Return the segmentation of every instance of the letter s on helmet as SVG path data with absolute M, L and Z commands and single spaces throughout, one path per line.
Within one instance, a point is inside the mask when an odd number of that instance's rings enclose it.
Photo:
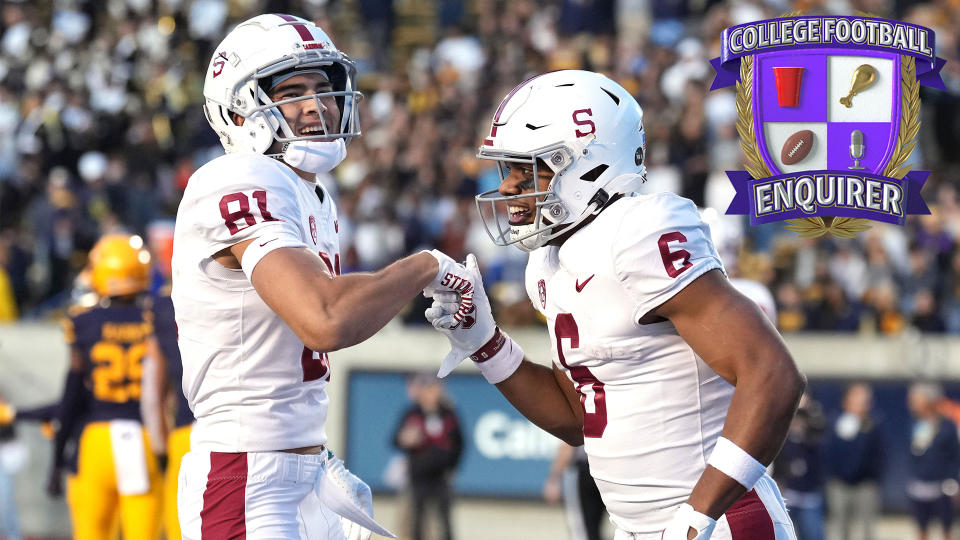
M 502 181 L 506 177 L 504 165 L 511 163 L 533 164 L 536 179 L 538 158 L 555 173 L 547 191 L 502 197 L 497 190 L 486 191 L 475 198 L 488 233 L 497 245 L 515 244 L 526 252 L 535 249 L 563 232 L 563 225 L 575 225 L 601 210 L 612 195 L 636 191 L 645 179 L 645 137 L 642 121 L 642 109 L 632 95 L 616 82 L 598 73 L 578 70 L 564 70 L 538 75 L 518 85 L 501 102 L 494 116 L 490 130 L 478 152 L 478 158 L 498 161 Z M 532 225 L 508 226 L 506 219 L 496 214 L 501 203 L 522 197 L 536 197 L 536 214 Z
M 358 103 L 362 96 L 356 89 L 356 68 L 351 59 L 338 50 L 325 32 L 307 20 L 284 14 L 264 14 L 245 21 L 232 30 L 216 48 L 207 70 L 204 85 L 204 112 L 209 123 L 219 136 L 226 153 L 243 152 L 264 153 L 275 140 L 285 143 L 297 140 L 331 140 L 342 138 L 347 142 L 359 133 Z M 261 83 L 269 84 L 273 77 L 296 70 L 323 70 L 330 82 L 333 90 L 294 99 L 315 99 L 330 96 L 335 98 L 341 113 L 340 126 L 330 126 L 326 134 L 299 136 L 294 134 L 275 103 L 267 96 L 267 91 Z M 246 119 L 239 127 L 230 117 L 231 111 Z
M 90 280 L 94 290 L 102 297 L 120 296 L 139 293 L 148 288 L 151 255 L 143 246 L 143 240 L 138 236 L 113 234 L 102 237 L 93 247 L 89 255 Z

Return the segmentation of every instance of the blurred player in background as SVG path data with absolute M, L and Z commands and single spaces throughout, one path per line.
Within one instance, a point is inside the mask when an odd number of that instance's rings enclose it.
M 159 468 L 141 421 L 140 410 L 142 363 L 153 327 L 141 293 L 147 289 L 150 258 L 139 236 L 109 235 L 100 239 L 90 252 L 89 269 L 92 286 L 100 298 L 99 304 L 69 318 L 65 324 L 67 341 L 70 346 L 70 366 L 58 415 L 59 425 L 55 446 L 56 458 L 60 464 L 66 441 L 77 425 L 83 425 L 77 453 L 77 472 L 67 489 L 75 540 L 115 538 L 117 519 L 124 538 L 132 540 L 159 538 L 162 487 Z
M 376 273 L 340 275 L 337 209 L 332 197 L 316 180 L 316 174 L 330 171 L 344 158 L 348 141 L 360 134 L 354 65 L 315 24 L 287 14 L 260 15 L 235 27 L 215 50 L 204 81 L 205 114 L 228 154 L 205 164 L 190 178 L 177 214 L 173 260 L 173 297 L 183 364 L 183 388 L 197 420 L 191 436 L 191 449 L 180 465 L 178 504 L 183 538 L 322 538 L 369 538 L 371 528 L 388 535 L 373 519 L 370 489 L 325 447 L 326 386 L 331 370 L 327 352 L 362 342 L 379 330 L 425 287 L 471 290 L 468 271 L 438 251 L 409 256 Z
M 568 527 L 572 540 L 600 540 L 605 507 L 595 482 L 590 474 L 588 459 L 582 445 L 574 447 L 564 443 L 558 446 L 556 455 L 551 463 L 550 472 L 543 488 L 543 494 L 546 501 L 552 503 L 563 502 Z
M 163 505 L 163 527 L 167 540 L 179 540 L 181 536 L 177 510 L 177 496 L 178 474 L 182 458 L 189 450 L 191 428 L 195 420 L 182 390 L 182 363 L 177 340 L 177 331 L 170 285 L 173 227 L 172 223 L 155 223 L 148 230 L 148 241 L 154 257 L 154 272 L 160 285 L 153 302 L 152 311 L 154 332 L 149 341 L 143 388 L 143 395 L 145 423 L 153 428 L 149 433 L 158 436 L 153 448 L 165 457 L 166 467 L 164 472 Z
M 572 445 L 584 444 L 594 477 L 620 539 L 794 539 L 794 532 L 778 489 L 765 470 L 780 449 L 805 383 L 781 338 L 760 309 L 728 282 L 705 225 L 691 202 L 670 193 L 634 195 L 644 178 L 644 137 L 641 108 L 628 92 L 607 77 L 584 71 L 560 71 L 537 76 L 517 86 L 502 100 L 478 157 L 497 161 L 503 176 L 499 189 L 477 195 L 478 206 L 490 205 L 507 215 L 484 220 L 494 242 L 531 251 L 525 281 L 531 302 L 548 318 L 554 370 L 524 360 L 521 348 L 495 326 L 472 255 L 466 265 L 475 272 L 473 304 L 465 309 L 455 293 L 436 293 L 427 318 L 449 338 L 453 349 L 441 368 L 442 375 L 466 357 L 472 357 L 484 375 L 530 420 Z
M 9 540 L 20 540 L 19 512 L 14 495 L 14 488 L 15 478 L 17 474 L 27 462 L 27 451 L 24 445 L 17 440 L 16 431 L 14 421 L 17 415 L 17 410 L 0 396 L 0 535 Z

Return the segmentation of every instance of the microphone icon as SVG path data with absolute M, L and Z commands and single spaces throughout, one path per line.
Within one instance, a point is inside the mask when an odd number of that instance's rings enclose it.
M 849 146 L 851 158 L 854 160 L 854 165 L 847 168 L 849 169 L 864 169 L 864 167 L 860 165 L 860 161 L 864 154 L 863 133 L 859 130 L 854 130 L 851 134 L 850 146 Z

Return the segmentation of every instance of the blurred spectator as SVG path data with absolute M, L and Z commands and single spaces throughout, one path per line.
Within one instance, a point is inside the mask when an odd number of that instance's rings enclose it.
M 941 333 L 945 331 L 945 323 L 936 308 L 936 302 L 930 289 L 920 289 L 914 295 L 912 301 L 912 317 L 909 324 L 922 332 Z
M 844 395 L 841 414 L 830 424 L 826 435 L 825 458 L 828 469 L 827 496 L 832 527 L 830 536 L 831 540 L 874 540 L 874 526 L 880 511 L 880 490 L 879 483 L 884 464 L 884 443 L 881 430 L 877 420 L 872 414 L 872 388 L 865 383 L 856 383 L 849 386 Z
M 557 446 L 557 452 L 551 464 L 550 471 L 543 488 L 544 499 L 551 504 L 563 503 L 571 540 L 600 540 L 601 527 L 606 509 L 594 480 L 590 473 L 587 456 L 582 446 L 575 447 L 562 443 Z
M 802 329 L 806 326 L 807 322 L 805 311 L 798 289 L 793 283 L 783 283 L 777 289 L 776 294 L 776 298 L 778 306 L 778 316 L 777 327 L 783 332 L 794 332 Z
M 18 316 L 17 304 L 12 283 L 7 269 L 10 263 L 10 253 L 7 245 L 1 237 L 0 239 L 0 323 L 5 323 L 17 320 Z
M 424 540 L 425 518 L 428 506 L 436 507 L 445 540 L 452 540 L 451 506 L 453 499 L 451 480 L 463 450 L 463 441 L 459 420 L 445 392 L 442 383 L 431 373 L 423 373 L 415 378 L 409 388 L 414 403 L 403 415 L 394 435 L 394 445 L 406 452 L 410 488 L 412 492 L 413 517 L 412 540 Z
M 822 295 L 812 308 L 810 315 L 810 324 L 806 329 L 840 332 L 854 331 L 858 329 L 860 322 L 859 308 L 850 302 L 841 286 L 832 280 L 822 285 Z
M 824 481 L 822 439 L 825 426 L 825 420 L 821 405 L 805 392 L 801 398 L 796 415 L 792 421 L 785 444 L 773 464 L 773 474 L 781 489 L 796 530 L 798 540 L 824 540 Z
M 16 438 L 13 421 L 15 416 L 15 412 L 12 406 L 0 398 L 0 537 L 4 537 L 8 540 L 21 540 L 18 510 L 14 495 L 14 478 L 17 472 L 22 469 L 27 460 L 27 449 Z
M 958 441 L 957 426 L 938 411 L 938 405 L 943 397 L 942 388 L 938 385 L 930 383 L 915 383 L 908 389 L 908 407 L 914 419 L 910 448 L 910 475 L 906 489 L 913 508 L 913 516 L 917 526 L 919 540 L 927 540 L 930 521 L 937 521 L 941 524 L 944 540 L 950 540 L 954 513 L 951 497 L 958 493 L 958 476 L 960 472 L 960 441 Z

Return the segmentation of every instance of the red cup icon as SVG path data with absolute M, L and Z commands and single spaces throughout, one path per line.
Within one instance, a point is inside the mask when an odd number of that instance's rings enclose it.
M 784 107 L 793 107 L 798 106 L 800 93 L 801 83 L 804 67 L 773 67 L 776 83 L 776 88 L 779 106 Z

